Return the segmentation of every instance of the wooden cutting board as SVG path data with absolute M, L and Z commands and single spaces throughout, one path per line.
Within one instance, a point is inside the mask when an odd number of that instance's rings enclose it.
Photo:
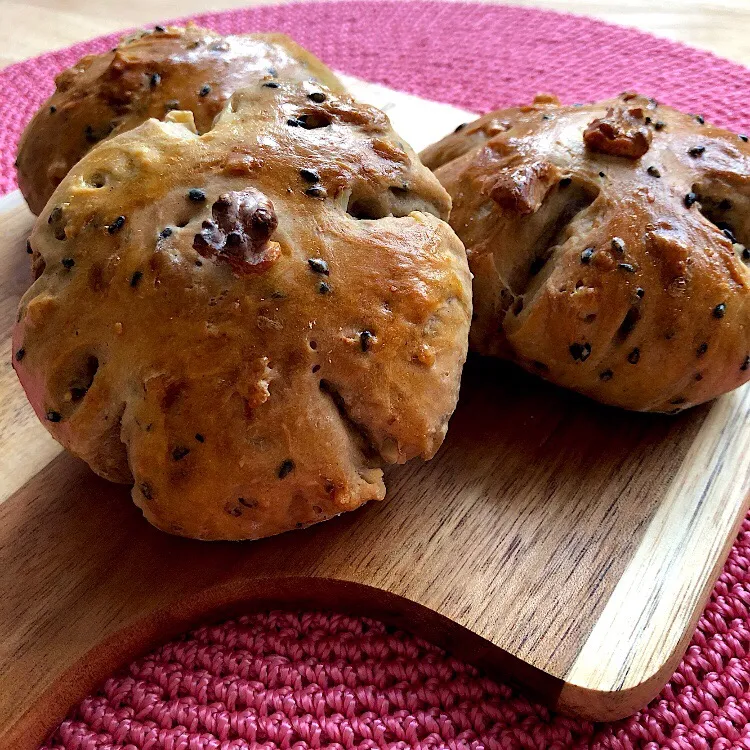
M 619 718 L 637 710 L 657 694 L 678 663 L 746 511 L 750 490 L 750 387 L 676 417 L 624 413 L 555 389 L 502 363 L 474 359 L 466 366 L 460 403 L 443 448 L 435 459 L 387 471 L 388 499 L 319 526 L 251 543 L 203 543 L 171 537 L 150 527 L 130 501 L 127 489 L 96 478 L 83 463 L 63 453 L 34 417 L 11 368 L 9 335 L 18 300 L 30 279 L 24 244 L 32 219 L 17 192 L 0 200 L 0 503 L 0 749 L 33 749 L 70 707 L 115 668 L 193 624 L 250 609 L 281 606 L 330 608 L 369 614 L 417 632 L 491 672 L 521 681 L 557 709 L 596 720 Z M 420 149 L 471 116 L 466 112 L 353 81 L 354 93 L 387 109 L 400 133 Z

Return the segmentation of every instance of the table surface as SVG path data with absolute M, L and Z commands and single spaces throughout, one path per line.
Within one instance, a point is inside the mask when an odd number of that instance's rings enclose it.
M 0 68 L 20 60 L 120 29 L 211 10 L 262 4 L 278 0 L 178 0 L 97 0 L 0 0 Z M 750 2 L 744 0 L 616 0 L 512 0 L 515 5 L 534 6 L 574 12 L 637 28 L 712 51 L 738 62 L 750 65 Z

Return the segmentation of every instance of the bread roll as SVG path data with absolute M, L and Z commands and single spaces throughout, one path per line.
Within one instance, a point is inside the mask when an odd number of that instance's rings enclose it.
M 54 437 L 106 479 L 134 483 L 133 498 L 148 520 L 167 532 L 204 539 L 253 539 L 317 522 L 385 495 L 381 466 L 417 457 L 430 458 L 440 446 L 456 403 L 471 314 L 470 277 L 463 247 L 446 222 L 451 201 L 434 177 L 398 137 L 382 112 L 315 84 L 292 84 L 268 80 L 234 94 L 213 127 L 201 136 L 192 131 L 191 113 L 174 113 L 167 123 L 152 119 L 93 148 L 66 176 L 37 222 L 30 243 L 37 280 L 22 299 L 14 335 L 14 366 L 37 414 Z
M 450 223 L 466 246 L 474 281 L 475 318 L 470 335 L 470 346 L 480 353 L 512 359 L 532 373 L 606 403 L 634 410 L 676 412 L 740 386 L 750 378 L 750 151 L 747 138 L 709 125 L 699 116 L 686 114 L 628 92 L 613 100 L 582 106 L 562 106 L 551 96 L 538 97 L 533 105 L 492 112 L 443 139 L 421 155 L 454 199 Z

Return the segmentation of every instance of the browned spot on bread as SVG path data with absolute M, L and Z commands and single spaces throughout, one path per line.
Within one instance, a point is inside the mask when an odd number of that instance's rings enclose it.
M 611 107 L 605 117 L 596 119 L 591 122 L 584 132 L 583 138 L 586 145 L 590 150 L 610 155 L 635 159 L 640 158 L 648 151 L 652 136 L 651 131 L 647 128 L 643 119 L 643 111 L 640 107 L 622 108 Z
M 223 165 L 224 171 L 232 175 L 240 175 L 253 173 L 263 166 L 261 160 L 239 149 L 233 149 L 225 158 Z
M 539 93 L 534 97 L 533 104 L 535 105 L 546 104 L 550 104 L 558 106 L 562 103 L 556 95 L 549 93 Z
M 481 132 L 488 137 L 492 137 L 500 133 L 507 132 L 512 127 L 510 122 L 503 120 L 492 120 L 481 127 Z
M 537 162 L 530 165 L 524 166 L 509 172 L 500 172 L 490 191 L 490 197 L 502 208 L 524 215 L 530 214 L 537 210 L 554 181 L 555 167 L 547 162 Z

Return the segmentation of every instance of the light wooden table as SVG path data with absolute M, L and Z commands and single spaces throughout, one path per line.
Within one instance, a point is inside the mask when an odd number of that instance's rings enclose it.
M 210 10 L 267 3 L 272 0 L 135 0 L 4 0 L 0 0 L 0 68 L 19 60 L 119 29 Z M 616 0 L 513 0 L 514 4 L 552 8 L 596 17 L 617 23 L 631 26 L 712 51 L 750 66 L 750 1 L 743 0 Z

